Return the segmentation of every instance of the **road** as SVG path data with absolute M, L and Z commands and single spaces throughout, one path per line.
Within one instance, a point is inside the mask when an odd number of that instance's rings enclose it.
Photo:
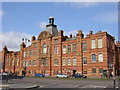
M 13 79 L 9 80 L 9 82 L 14 83 L 20 83 L 18 84 L 23 83 L 21 84 L 25 83 L 29 83 L 35 85 L 35 84 L 41 86 L 38 88 L 112 88 L 114 87 L 114 83 L 113 80 L 100 80 L 86 79 L 81 79 L 67 78 L 69 79 L 61 78 L 30 78 L 26 77 L 22 79 Z M 117 87 L 118 83 L 116 80 L 116 85 Z

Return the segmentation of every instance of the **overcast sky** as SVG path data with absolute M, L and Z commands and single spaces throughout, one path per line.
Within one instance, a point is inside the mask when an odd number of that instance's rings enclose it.
M 2 45 L 7 45 L 8 49 L 11 50 L 19 50 L 20 45 L 22 41 L 21 40 L 22 38 L 26 38 L 31 39 L 31 37 L 32 35 L 37 36 L 45 29 L 45 25 L 48 23 L 48 19 L 51 15 L 52 16 L 55 18 L 55 24 L 58 25 L 58 30 L 62 30 L 64 31 L 64 35 L 69 35 L 71 32 L 74 36 L 78 30 L 82 30 L 85 35 L 89 33 L 90 30 L 93 30 L 93 33 L 97 33 L 96 32 L 101 30 L 103 31 L 106 31 L 113 36 L 118 40 L 118 3 L 116 2 L 88 2 L 75 2 L 77 3 L 69 2 L 19 2 L 15 3 L 13 2 L 9 3 L 7 2 L 3 2 L 2 5 L 2 9 L 0 9 L 0 17 L 2 17 L 2 33 L 0 33 L 0 36 L 2 36 L 2 41 L 0 40 L 2 43 Z

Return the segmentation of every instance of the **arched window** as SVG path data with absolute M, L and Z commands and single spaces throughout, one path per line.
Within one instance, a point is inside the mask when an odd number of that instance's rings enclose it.
M 96 55 L 94 54 L 92 54 L 92 62 L 96 62 Z
M 43 54 L 46 54 L 47 52 L 47 45 L 45 44 L 43 44 Z
M 99 62 L 103 62 L 103 54 L 98 54 L 98 60 Z

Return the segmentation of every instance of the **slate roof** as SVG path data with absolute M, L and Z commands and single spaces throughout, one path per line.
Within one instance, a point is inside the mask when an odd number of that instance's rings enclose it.
M 46 31 L 50 33 L 50 34 L 54 36 L 58 36 L 58 32 L 57 25 L 54 24 L 54 17 L 49 17 L 49 23 L 50 24 L 46 25 L 46 27 L 44 31 Z

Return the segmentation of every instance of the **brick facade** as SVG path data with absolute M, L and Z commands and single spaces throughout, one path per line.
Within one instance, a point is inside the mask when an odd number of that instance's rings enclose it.
M 102 32 L 100 31 L 94 34 L 91 30 L 89 33 L 85 38 L 84 35 L 81 30 L 78 30 L 76 36 L 72 36 L 72 33 L 69 37 L 62 34 L 65 33 L 61 30 L 58 31 L 56 25 L 54 25 L 54 19 L 55 18 L 51 17 L 49 19 L 49 23 L 50 24 L 46 25 L 46 29 L 39 34 L 38 38 L 37 38 L 33 36 L 32 38 L 31 45 L 27 47 L 26 46 L 24 41 L 20 46 L 20 51 L 16 52 L 8 51 L 6 45 L 3 49 L 2 54 L 2 61 L 4 64 L 3 68 L 3 72 L 11 72 L 16 73 L 20 76 L 22 74 L 22 70 L 25 71 L 27 76 L 33 76 L 35 72 L 36 73 L 48 74 L 51 76 L 56 76 L 57 73 L 62 73 L 70 75 L 70 76 L 75 73 L 79 73 L 85 75 L 89 77 L 103 77 L 103 71 L 109 74 L 108 75 L 112 74 L 115 75 L 120 75 L 120 44 L 118 41 L 116 44 L 114 43 L 115 39 L 114 37 L 110 35 L 106 32 Z

